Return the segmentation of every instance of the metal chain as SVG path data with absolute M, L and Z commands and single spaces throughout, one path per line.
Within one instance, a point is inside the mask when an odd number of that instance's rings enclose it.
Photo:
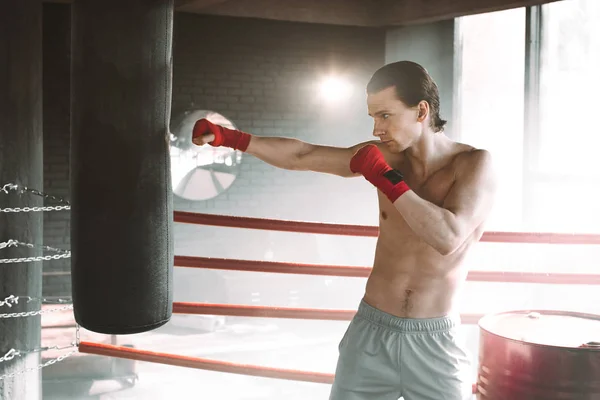
M 19 356 L 36 353 L 42 352 L 50 350 L 62 350 L 72 348 L 78 346 L 78 343 L 74 340 L 70 345 L 61 347 L 57 346 L 42 347 L 27 351 L 21 351 L 14 349 L 9 350 L 6 355 L 0 358 L 0 362 L 9 361 Z
M 18 194 L 22 194 L 26 192 L 43 197 L 50 200 L 69 205 L 69 201 L 62 198 L 47 194 L 35 189 L 32 189 L 22 185 L 11 183 L 6 183 L 0 190 L 5 193 L 8 194 L 10 190 L 18 191 Z
M 47 200 L 51 200 L 54 201 L 68 205 L 70 205 L 69 201 L 66 200 L 62 198 L 47 194 L 42 192 L 35 189 L 28 188 L 24 186 L 16 185 L 21 188 L 21 193 L 26 192 L 28 192 L 35 195 L 40 196 Z
M 12 349 L 10 349 L 4 356 L 0 357 L 0 362 L 8 361 L 12 360 L 15 357 L 21 355 L 21 354 L 18 350 Z
M 18 246 L 18 241 L 11 239 L 10 239 L 6 242 L 0 242 L 0 249 L 3 249 L 9 247 L 14 247 Z
M 66 258 L 71 258 L 71 252 L 64 254 L 50 255 L 46 256 L 30 257 L 20 258 L 4 259 L 0 259 L 0 264 L 19 263 L 29 262 L 54 260 Z
M 46 194 L 40 191 L 12 183 L 9 183 L 2 186 L 0 192 L 7 194 L 12 190 L 22 194 L 26 192 L 43 197 L 46 200 L 50 200 L 65 204 L 62 206 L 51 206 L 6 208 L 0 209 L 0 212 L 8 213 L 27 212 L 54 211 L 70 210 L 70 203 L 62 198 Z M 12 239 L 7 242 L 0 243 L 0 249 L 15 246 L 22 246 L 56 252 L 57 254 L 46 256 L 17 258 L 9 259 L 0 259 L 0 264 L 23 262 L 44 261 L 55 259 L 69 258 L 71 255 L 70 251 L 60 249 L 21 242 Z M 9 350 L 6 355 L 0 357 L 0 362 L 8 361 L 20 355 L 43 351 L 53 349 L 59 350 L 67 348 L 78 347 L 80 340 L 80 334 L 79 325 L 76 326 L 76 339 L 70 346 L 61 348 L 57 346 L 41 348 L 26 352 L 22 352 L 14 349 Z M 0 381 L 22 374 L 38 370 L 64 360 L 76 352 L 76 349 L 69 352 L 35 367 L 29 368 L 0 376 Z M 0 314 L 0 318 L 8 318 L 34 316 L 40 314 L 60 311 L 72 309 L 72 304 L 67 306 L 45 310 L 40 310 L 16 313 Z M 0 306 L 6 305 L 11 308 L 13 304 L 18 304 L 19 296 L 10 295 L 4 301 L 0 301 Z M 39 300 L 28 296 L 20 296 L 28 299 L 28 302 Z M 43 303 L 48 299 L 40 299 Z M 57 300 L 61 303 L 62 299 Z
M 7 259 L 0 259 L 0 264 L 19 263 L 27 262 L 44 261 L 54 260 L 72 257 L 70 251 L 47 246 L 38 245 L 29 243 L 22 242 L 12 239 L 11 239 L 6 242 L 0 242 L 0 250 L 9 247 L 25 247 L 42 250 L 54 252 L 60 254 L 42 256 L 30 257 L 15 258 Z
M 66 304 L 72 302 L 72 298 L 59 298 L 55 299 L 49 298 L 35 298 L 28 296 L 20 296 L 10 295 L 0 302 L 0 307 L 3 306 L 11 307 L 17 304 L 20 299 L 26 299 L 28 303 L 36 301 L 36 302 L 40 302 L 44 304 Z
M 71 305 L 43 310 L 37 310 L 24 312 L 10 313 L 0 314 L 0 319 L 14 318 L 21 317 L 26 317 L 39 315 L 49 313 L 67 310 L 71 309 L 74 307 Z
M 17 296 L 11 295 L 7 297 L 2 301 L 0 301 L 0 306 L 4 306 L 5 305 L 12 308 L 13 304 L 18 304 L 19 297 Z
M 59 253 L 67 253 L 70 251 L 62 249 L 44 245 L 40 245 L 29 243 L 19 241 L 17 240 L 11 239 L 7 242 L 4 242 L 0 243 L 0 249 L 3 248 L 2 244 L 6 243 L 7 245 L 6 247 L 14 246 L 19 247 L 19 246 L 48 251 Z
M 80 343 L 80 327 L 78 323 L 76 326 L 76 332 L 75 341 L 68 346 L 61 347 L 55 346 L 36 349 L 29 351 L 21 351 L 13 349 L 9 350 L 6 355 L 0 358 L 0 362 L 12 360 L 13 358 L 21 355 L 28 354 L 50 350 L 61 350 L 75 347 L 78 348 Z M 0 381 L 1 381 L 7 378 L 11 378 L 17 375 L 41 369 L 59 362 L 67 358 L 76 352 L 76 349 L 69 352 L 54 359 L 49 360 L 43 364 L 23 370 L 10 373 L 0 376 Z
M 19 195 L 27 192 L 42 197 L 46 200 L 54 201 L 65 204 L 64 206 L 48 206 L 30 207 L 4 208 L 0 209 L 0 212 L 8 213 L 27 212 L 54 211 L 70 210 L 70 205 L 69 201 L 59 197 L 47 194 L 35 189 L 28 188 L 28 187 L 12 183 L 6 183 L 0 190 L 0 192 L 9 193 L 9 191 L 17 191 Z
M 37 366 L 38 367 L 33 367 L 0 376 L 0 381 L 5 380 L 3 379 L 11 378 L 15 376 L 33 371 L 39 370 L 43 368 L 54 364 L 63 360 L 67 358 L 76 352 L 76 349 L 69 352 L 54 359 L 52 359 L 44 363 Z
M 28 297 L 28 302 L 35 301 L 40 301 L 44 304 L 65 304 L 72 303 L 72 299 L 71 297 L 63 298 L 58 298 L 54 299 L 49 297 L 50 298 L 35 299 L 37 298 L 31 298 L 27 296 L 20 296 L 23 297 Z
M 0 191 L 4 192 L 5 194 L 9 194 L 9 190 L 15 190 L 15 192 L 18 188 L 18 185 L 12 183 L 8 183 L 4 185 L 3 186 L 1 190 L 0 188 Z
M 69 206 L 42 206 L 38 207 L 27 207 L 19 208 L 21 207 L 13 208 L 4 208 L 0 209 L 0 212 L 7 213 L 29 212 L 52 211 L 70 210 L 72 208 Z

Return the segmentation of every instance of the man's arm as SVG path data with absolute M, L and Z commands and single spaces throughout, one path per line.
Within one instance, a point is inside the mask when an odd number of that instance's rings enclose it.
M 246 152 L 256 157 L 269 164 L 280 168 L 292 170 L 308 170 L 312 171 L 332 174 L 344 177 L 348 177 L 359 176 L 350 170 L 350 161 L 357 149 L 365 145 L 365 142 L 349 148 L 335 147 L 311 144 L 292 138 L 253 136 L 250 142 Z
M 350 177 L 359 175 L 352 172 L 349 167 L 351 158 L 358 149 L 368 143 L 364 143 L 348 148 L 315 145 L 291 138 L 277 137 L 265 137 L 253 135 L 237 130 L 225 128 L 211 123 L 204 118 L 195 123 L 192 138 L 193 143 L 200 145 L 209 144 L 213 146 L 223 146 L 233 148 L 252 155 L 273 166 L 284 169 L 293 170 L 307 170 L 332 174 L 344 177 Z
M 395 200 L 394 205 L 414 232 L 444 256 L 457 250 L 488 215 L 491 209 L 496 189 L 496 182 L 492 169 L 491 155 L 485 150 L 475 150 L 466 158 L 458 168 L 456 179 L 454 184 L 441 207 L 421 198 L 415 193 L 409 190 Z

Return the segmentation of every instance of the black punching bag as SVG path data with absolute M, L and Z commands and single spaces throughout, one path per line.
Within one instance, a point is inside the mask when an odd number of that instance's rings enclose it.
M 130 334 L 149 331 L 167 323 L 172 315 L 173 219 L 168 130 L 171 104 L 173 0 L 75 0 L 72 6 L 72 96 L 71 185 L 72 211 L 71 234 L 73 303 L 75 319 L 84 328 L 98 333 L 113 334 Z

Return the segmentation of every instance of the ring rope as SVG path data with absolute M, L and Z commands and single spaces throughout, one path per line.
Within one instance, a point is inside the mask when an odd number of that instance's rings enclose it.
M 371 267 L 357 266 L 348 266 L 265 261 L 235 259 L 213 258 L 190 256 L 175 256 L 174 264 L 178 267 L 197 268 L 237 271 L 244 271 L 325 276 L 351 277 L 364 278 L 368 277 L 372 269 Z M 557 284 L 600 285 L 600 274 L 521 272 L 487 271 L 469 271 L 467 281 L 517 283 Z
M 354 317 L 356 310 L 323 309 L 267 306 L 237 305 L 183 302 L 173 302 L 173 313 L 178 314 L 211 315 L 256 317 L 261 318 L 307 319 L 312 320 L 349 321 Z M 466 324 L 476 324 L 485 314 L 460 314 L 461 321 Z
M 174 222 L 214 226 L 264 230 L 269 230 L 302 233 L 368 237 L 378 237 L 379 231 L 377 226 L 351 225 L 283 220 L 198 213 L 174 211 Z M 490 231 L 483 234 L 480 242 L 511 243 L 562 244 L 585 244 L 596 245 L 600 244 L 600 234 L 590 234 L 530 232 L 502 232 Z

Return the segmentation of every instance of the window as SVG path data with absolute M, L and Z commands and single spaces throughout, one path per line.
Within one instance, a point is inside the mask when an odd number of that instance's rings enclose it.
M 595 119 L 600 105 L 598 98 L 600 91 L 600 27 L 600 3 L 596 0 L 566 0 L 542 5 L 541 63 L 539 72 L 540 88 L 537 154 L 531 166 L 531 202 L 536 205 L 529 210 L 528 223 L 530 229 L 547 231 L 580 232 L 597 232 L 600 225 L 600 208 L 596 206 L 600 200 L 600 159 L 598 152 L 600 145 L 600 137 Z
M 543 5 L 542 10 L 542 50 L 540 78 L 540 138 L 537 171 L 550 174 L 600 176 L 600 158 L 598 154 L 600 139 L 596 119 L 599 105 L 600 83 L 600 20 L 600 2 L 596 0 L 566 0 Z
M 458 119 L 458 140 L 476 147 L 486 149 L 492 153 L 499 176 L 499 192 L 493 213 L 487 225 L 487 230 L 518 230 L 521 222 L 521 206 L 523 130 L 524 99 L 525 31 L 525 8 L 464 17 L 457 20 L 459 53 L 457 55 L 460 65 Z

